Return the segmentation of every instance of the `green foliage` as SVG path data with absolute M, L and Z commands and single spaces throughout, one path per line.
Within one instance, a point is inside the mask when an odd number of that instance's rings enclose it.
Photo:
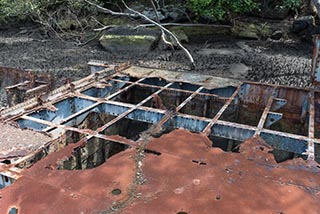
M 71 11 L 73 17 L 74 16 L 89 14 L 93 14 L 97 12 L 96 8 L 89 5 L 83 0 L 0 0 L 0 23 L 7 22 L 10 20 L 17 21 L 21 21 L 30 19 L 34 20 L 40 17 L 43 19 L 63 19 L 64 16 L 69 16 Z M 287 8 L 291 10 L 297 10 L 302 4 L 302 0 L 185 0 L 189 9 L 195 13 L 197 17 L 210 17 L 216 20 L 224 20 L 229 19 L 236 15 L 245 13 L 254 10 L 258 11 L 261 6 L 267 2 L 268 5 L 273 5 L 272 8 L 279 9 Z M 114 5 L 116 5 L 122 1 L 119 0 L 91 0 L 91 1 L 107 7 Z
M 302 4 L 302 0 L 284 0 L 283 2 L 283 6 L 289 9 L 294 10 L 298 9 Z
M 40 16 L 43 17 L 48 16 L 55 15 L 59 12 L 59 15 L 63 15 L 63 13 L 70 10 L 73 14 L 77 15 L 85 13 L 89 13 L 96 12 L 96 8 L 92 7 L 82 0 L 0 0 L 0 22 L 6 22 L 10 20 L 16 20 L 21 21 L 31 19 L 36 19 Z M 100 0 L 93 0 L 91 2 L 100 3 Z
M 23 19 L 27 16 L 32 13 L 35 8 L 34 7 L 34 6 L 30 0 L 0 0 L 0 21 L 8 21 L 9 18 L 14 17 L 15 17 L 22 20 Z
M 282 9 L 286 8 L 291 10 L 295 10 L 302 6 L 303 0 L 187 0 L 187 5 L 191 11 L 192 11 L 199 17 L 209 17 L 214 18 L 217 20 L 224 20 L 236 15 L 241 14 L 252 11 L 261 11 L 261 6 L 265 4 L 270 5 L 275 9 Z
M 218 20 L 222 20 L 234 15 L 239 14 L 241 14 L 256 9 L 258 4 L 253 0 L 187 0 L 187 4 L 190 9 L 198 16 L 203 16 L 212 17 Z

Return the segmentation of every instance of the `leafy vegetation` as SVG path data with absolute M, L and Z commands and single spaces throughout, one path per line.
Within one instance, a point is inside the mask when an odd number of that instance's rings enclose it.
M 302 4 L 302 0 L 187 0 L 187 4 L 190 10 L 194 12 L 198 17 L 211 17 L 217 20 L 222 20 L 229 19 L 237 15 L 242 14 L 253 11 L 260 11 L 262 5 L 273 5 L 272 8 L 286 8 L 291 10 L 295 10 L 299 8 Z
M 51 18 L 56 19 L 57 16 L 61 17 L 70 15 L 70 12 L 76 16 L 95 13 L 96 9 L 87 4 L 84 0 L 0 0 L 0 22 L 6 22 L 10 20 L 18 21 L 29 20 L 34 20 L 39 18 L 46 19 Z M 294 11 L 302 5 L 302 0 L 185 0 L 187 7 L 198 17 L 209 17 L 218 20 L 228 20 L 237 15 L 246 13 L 254 10 L 259 11 L 262 5 L 273 5 L 273 8 L 287 8 Z M 120 4 L 121 0 L 112 0 L 108 1 L 104 0 L 90 0 L 92 1 L 107 6 Z M 126 0 L 129 2 L 134 2 L 131 0 Z M 170 1 L 174 4 L 176 1 Z
M 187 4 L 190 9 L 198 16 L 201 16 L 212 17 L 218 20 L 222 20 L 230 17 L 236 14 L 241 14 L 256 9 L 258 5 L 254 0 L 187 0 Z
M 294 10 L 298 9 L 302 4 L 303 3 L 302 0 L 284 0 L 283 2 L 283 6 L 289 9 Z
M 47 16 L 51 16 L 58 13 L 62 13 L 66 11 L 71 11 L 76 15 L 95 12 L 95 8 L 91 7 L 85 2 L 81 0 L 0 0 L 0 22 L 6 22 L 12 19 L 20 21 L 31 19 L 36 19 L 40 16 L 43 17 Z M 93 2 L 100 3 L 99 0 L 93 0 Z
M 5 22 L 3 21 L 8 21 L 8 19 L 12 17 L 16 17 L 17 19 L 22 20 L 24 19 L 35 10 L 35 9 L 31 1 L 26 0 L 14 0 L 16 1 L 10 0 L 0 0 L 0 21 Z

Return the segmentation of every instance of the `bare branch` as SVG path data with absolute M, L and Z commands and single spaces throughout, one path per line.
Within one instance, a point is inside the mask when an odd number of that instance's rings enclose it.
M 125 16 L 132 17 L 136 17 L 135 15 L 130 13 L 116 12 L 109 9 L 103 7 L 90 1 L 86 0 L 83 0 L 86 2 L 91 5 L 96 7 L 103 12 L 109 14 L 119 16 Z
M 162 26 L 173 26 L 190 27 L 205 27 L 222 28 L 231 28 L 233 27 L 229 25 L 225 25 L 209 24 L 193 24 L 177 23 L 161 23 Z M 152 27 L 156 25 L 154 24 L 142 24 L 140 25 L 136 27 Z
M 95 22 L 103 27 L 106 26 L 95 18 L 96 17 L 91 16 L 91 20 L 92 18 Z
M 89 39 L 86 41 L 82 43 L 79 43 L 78 46 L 82 46 L 86 45 L 91 42 L 95 40 L 100 36 L 103 31 L 98 32 L 95 36 L 94 36 L 90 39 Z
M 190 52 L 183 46 L 175 35 L 167 29 L 159 24 L 153 20 L 149 18 L 143 14 L 139 12 L 134 10 L 127 6 L 127 4 L 122 0 L 122 2 L 127 9 L 132 12 L 138 15 L 151 23 L 155 25 L 173 37 L 176 41 L 178 46 L 185 52 L 189 59 L 193 68 L 195 67 L 194 59 L 193 58 Z
M 161 37 L 164 43 L 170 46 L 173 51 L 174 49 L 174 45 L 165 38 L 166 35 L 165 34 L 163 30 L 162 33 Z
M 94 29 L 94 31 L 101 31 L 109 29 L 114 27 L 117 25 L 109 25 L 107 26 L 102 26 L 104 27 Z
M 125 16 L 132 17 L 136 17 L 136 15 L 137 15 L 143 18 L 152 24 L 158 27 L 163 31 L 168 34 L 172 36 L 172 37 L 176 42 L 179 47 L 185 52 L 191 63 L 192 68 L 196 67 L 195 66 L 194 60 L 190 52 L 183 46 L 175 35 L 167 29 L 160 24 L 141 13 L 132 9 L 129 7 L 127 5 L 124 1 L 125 0 L 122 0 L 122 2 L 127 9 L 133 13 L 128 13 L 116 12 L 108 9 L 89 1 L 90 0 L 83 0 L 86 2 L 91 5 L 96 7 L 105 13 L 107 13 L 113 15 Z M 106 28 L 109 28 L 109 26 L 107 26 L 96 30 L 102 31 Z
M 161 38 L 164 43 L 170 46 L 173 51 L 174 49 L 174 45 L 170 42 L 166 40 L 166 36 L 164 31 L 161 29 Z M 154 10 L 155 15 L 157 19 L 157 21 L 160 25 L 160 20 L 158 15 L 156 7 L 153 0 L 150 0 Z M 159 3 L 158 6 L 159 8 Z

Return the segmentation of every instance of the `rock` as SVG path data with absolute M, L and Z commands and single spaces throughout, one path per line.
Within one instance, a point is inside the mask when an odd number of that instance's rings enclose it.
M 313 35 L 319 32 L 315 24 L 315 20 L 313 16 L 306 16 L 298 18 L 294 21 L 291 30 L 291 32 L 299 36 L 300 39 L 304 41 L 312 43 L 313 41 Z
M 229 70 L 230 74 L 231 79 L 232 78 L 239 79 L 245 79 L 245 75 L 246 76 L 248 72 L 251 68 L 246 65 L 242 63 L 233 63 L 235 64 L 230 64 Z
M 239 23 L 233 28 L 233 32 L 239 37 L 241 38 L 252 39 L 259 39 L 258 32 L 254 24 L 243 23 Z
M 184 31 L 185 30 L 180 29 L 176 29 L 172 31 L 173 34 L 174 32 L 174 34 L 178 39 L 181 43 L 187 43 L 189 42 L 189 38 L 188 37 Z
M 141 12 L 144 15 L 151 19 L 156 21 L 158 15 L 159 20 L 162 21 L 168 18 L 168 16 L 163 14 L 162 13 L 161 11 L 157 10 L 156 13 L 152 7 L 146 7 L 146 6 L 142 4 L 137 1 L 132 1 L 134 2 L 130 4 L 130 8 L 134 9 L 133 10 Z M 138 19 L 141 18 L 140 16 L 127 9 L 124 11 L 127 13 L 133 14 L 133 17 Z M 146 20 L 142 19 L 142 23 L 148 23 Z
M 156 13 L 156 14 L 155 15 L 155 13 L 153 9 L 152 8 L 148 8 L 142 11 L 143 16 L 144 15 L 151 19 L 156 21 L 157 19 L 157 17 L 158 16 L 159 20 L 162 21 L 168 18 L 166 17 L 168 16 L 164 16 L 160 11 L 156 11 Z
M 106 50 L 113 53 L 119 53 L 123 52 L 127 53 L 130 52 L 134 53 L 136 52 L 143 53 L 147 53 L 154 48 L 159 40 L 159 31 L 143 29 L 136 29 L 126 26 L 128 27 L 118 27 L 108 30 L 105 34 L 100 37 L 99 42 L 104 48 Z
M 240 38 L 251 39 L 259 39 L 259 38 L 256 32 L 250 31 L 240 31 L 238 34 L 238 35 Z
M 263 39 L 266 39 L 272 35 L 272 32 L 269 25 L 265 24 L 258 24 L 260 25 L 256 25 L 256 28 L 258 32 L 258 36 Z
M 315 25 L 315 20 L 313 16 L 303 16 L 305 17 L 301 17 L 295 20 L 294 20 L 291 31 L 294 33 L 298 33 L 309 28 L 313 28 Z
M 172 21 L 171 22 L 177 23 L 187 21 L 188 19 L 188 14 L 185 7 L 176 5 L 167 5 L 169 6 L 165 6 L 163 10 L 168 18 Z
M 284 33 L 280 30 L 277 30 L 273 32 L 270 38 L 274 40 L 280 40 L 282 38 L 283 34 Z
M 250 39 L 258 39 L 262 38 L 263 39 L 267 38 L 271 35 L 271 31 L 269 26 L 264 24 L 257 24 L 241 22 L 238 22 L 232 29 L 233 34 L 241 38 Z

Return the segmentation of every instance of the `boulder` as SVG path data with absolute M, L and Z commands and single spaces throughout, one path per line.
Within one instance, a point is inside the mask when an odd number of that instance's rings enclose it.
M 155 21 L 157 21 L 157 17 L 159 18 L 160 22 L 163 21 L 168 18 L 168 16 L 163 14 L 160 10 L 157 10 L 156 13 L 152 7 L 147 7 L 147 6 L 140 3 L 138 2 L 140 1 L 134 1 L 129 5 L 131 9 L 141 12 L 142 14 Z M 127 9 L 126 8 L 124 12 L 134 15 L 132 17 L 137 19 L 141 19 L 141 23 L 148 23 L 148 22 L 135 13 Z
M 233 34 L 241 38 L 250 39 L 255 39 L 266 38 L 270 36 L 271 34 L 270 27 L 267 25 L 261 24 L 257 24 L 240 22 L 236 24 L 232 29 Z
M 160 33 L 156 30 L 150 30 L 139 28 L 140 29 L 135 29 L 129 26 L 122 26 L 111 29 L 107 31 L 101 36 L 99 40 L 100 44 L 104 47 L 104 49 L 110 52 L 117 53 L 127 53 L 134 52 L 147 53 L 154 48 L 155 48 L 159 40 Z
M 314 27 L 315 25 L 315 20 L 313 16 L 305 16 L 298 18 L 294 20 L 291 31 L 294 33 L 298 33 L 302 31 L 307 30 Z
M 164 7 L 163 10 L 166 15 L 169 20 L 170 18 L 170 22 L 178 23 L 181 22 L 188 21 L 188 15 L 186 7 L 184 7 L 180 5 L 168 5 Z
M 315 24 L 315 20 L 313 16 L 303 16 L 305 17 L 301 17 L 295 20 L 294 21 L 292 25 L 291 32 L 297 35 L 301 40 L 312 43 L 313 41 L 313 35 L 319 33 L 319 31 L 316 26 Z
M 238 34 L 238 35 L 240 38 L 249 39 L 257 39 L 255 40 L 259 39 L 257 32 L 250 30 L 242 30 L 244 31 L 240 31 Z

